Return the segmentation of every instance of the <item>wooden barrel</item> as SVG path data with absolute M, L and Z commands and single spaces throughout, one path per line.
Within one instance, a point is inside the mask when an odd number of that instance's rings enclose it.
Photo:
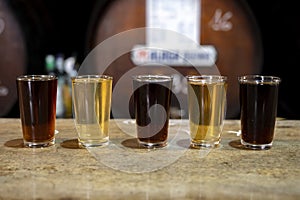
M 47 23 L 44 19 L 42 23 L 43 16 L 46 12 L 42 9 L 39 9 L 39 12 L 43 12 L 44 14 L 39 16 L 34 3 L 36 1 L 16 0 L 0 0 L 0 53 L 1 57 L 0 62 L 0 117 L 14 117 L 18 116 L 17 94 L 16 87 L 16 77 L 19 75 L 29 73 L 42 73 L 44 69 L 44 57 L 43 50 L 40 48 L 42 40 L 41 35 L 44 34 L 43 26 Z
M 0 53 L 1 57 L 0 62 L 0 116 L 5 116 L 12 109 L 15 104 L 17 99 L 16 86 L 16 76 L 20 74 L 24 74 L 26 71 L 26 64 L 27 60 L 26 49 L 26 44 L 24 36 L 21 28 L 15 16 L 3 0 L 0 0 Z
M 259 29 L 253 15 L 246 2 L 239 0 L 201 0 L 198 5 L 200 13 L 199 22 L 199 41 L 201 45 L 212 45 L 217 52 L 217 57 L 215 64 L 221 75 L 228 76 L 228 99 L 227 118 L 237 118 L 239 115 L 239 96 L 237 77 L 244 74 L 253 74 L 260 73 L 262 69 L 262 47 Z M 95 8 L 94 16 L 91 20 L 90 28 L 87 40 L 87 53 L 94 49 L 97 45 L 120 33 L 130 30 L 138 28 L 146 27 L 147 13 L 147 0 L 116 0 L 114 1 L 107 1 L 107 3 Z M 131 59 L 132 58 L 131 51 L 120 56 L 116 54 L 116 58 L 104 72 L 114 77 L 114 86 L 123 77 L 121 76 L 136 66 Z M 171 66 L 183 75 L 196 74 L 200 73 L 192 66 Z M 122 48 L 125 45 L 132 45 L 132 43 L 128 44 L 126 40 L 122 40 L 116 45 L 107 49 L 108 54 L 114 54 L 115 50 Z M 146 36 L 140 35 L 136 37 L 136 44 L 145 44 L 147 39 Z M 215 73 L 210 67 L 202 67 L 201 74 L 210 74 Z M 132 85 L 124 85 L 124 92 L 131 92 Z M 181 95 L 183 99 L 187 99 L 185 94 L 176 94 L 177 97 Z M 100 62 L 92 67 L 102 66 L 101 60 Z M 185 112 L 183 117 L 187 117 L 187 112 Z M 132 109 L 132 105 L 128 106 Z M 185 111 L 188 108 L 184 107 Z M 176 84 L 183 84 L 181 82 Z

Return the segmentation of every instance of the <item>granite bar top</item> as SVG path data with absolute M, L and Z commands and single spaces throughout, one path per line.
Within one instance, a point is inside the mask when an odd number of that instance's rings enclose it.
M 234 199 L 300 199 L 300 121 L 284 120 L 277 121 L 274 143 L 272 149 L 263 151 L 242 149 L 239 140 L 240 121 L 236 120 L 226 120 L 221 143 L 217 148 L 196 150 L 189 148 L 188 120 L 171 120 L 170 127 L 168 146 L 162 149 L 151 150 L 141 149 L 135 139 L 135 126 L 134 121 L 125 119 L 111 120 L 110 127 L 110 144 L 105 147 L 84 148 L 78 145 L 76 130 L 72 119 L 57 119 L 56 126 L 57 132 L 55 145 L 47 148 L 25 148 L 23 145 L 20 119 L 9 119 L 1 118 L 0 126 L 0 199 L 118 199 Z

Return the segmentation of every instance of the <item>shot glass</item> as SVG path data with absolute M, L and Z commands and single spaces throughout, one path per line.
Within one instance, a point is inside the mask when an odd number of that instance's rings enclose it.
M 75 120 L 75 124 L 78 136 L 78 140 L 81 145 L 85 147 L 102 146 L 106 146 L 109 142 L 109 133 L 110 111 L 111 107 L 112 85 L 113 78 L 109 76 L 103 75 L 82 75 L 82 76 L 71 77 L 72 83 L 72 92 L 73 112 Z
M 195 76 L 189 75 L 191 76 L 186 76 L 188 85 L 188 100 L 189 122 L 191 141 L 191 147 L 194 148 L 210 147 L 212 148 L 218 146 L 220 142 L 226 113 L 226 109 L 227 103 L 226 104 L 227 84 L 227 77 L 223 76 L 215 75 L 201 75 Z
M 45 147 L 53 145 L 55 142 L 55 134 L 56 112 L 57 79 L 57 77 L 52 75 L 22 75 L 17 77 L 16 81 L 19 104 L 20 115 L 22 127 L 24 145 L 27 147 Z
M 169 118 L 170 110 L 171 94 L 173 78 L 172 76 L 160 75 L 138 75 L 133 77 L 134 99 L 134 106 L 136 122 L 137 130 L 137 137 L 138 141 L 142 147 L 151 148 L 158 148 L 166 146 L 168 137 Z
M 240 89 L 240 112 L 241 128 L 241 142 L 246 148 L 253 149 L 269 149 L 271 148 L 274 136 L 274 131 L 277 113 L 278 96 L 279 84 L 282 80 L 278 77 L 271 76 L 251 75 L 247 75 L 239 77 L 238 76 L 238 80 Z

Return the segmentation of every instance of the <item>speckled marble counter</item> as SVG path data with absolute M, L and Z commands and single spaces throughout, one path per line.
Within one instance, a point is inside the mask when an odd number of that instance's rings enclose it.
M 133 138 L 135 131 L 134 125 L 131 120 L 120 120 L 112 121 L 110 125 L 111 142 L 109 146 L 102 148 L 82 148 L 77 145 L 75 127 L 72 119 L 58 119 L 56 128 L 59 132 L 56 136 L 56 144 L 50 147 L 38 149 L 24 148 L 22 144 L 21 124 L 19 119 L 0 119 L 0 199 L 300 199 L 300 121 L 281 120 L 277 122 L 275 138 L 273 146 L 270 150 L 260 151 L 246 150 L 241 148 L 237 134 L 240 127 L 239 120 L 228 120 L 225 125 L 220 146 L 214 149 L 202 150 L 188 149 L 187 121 L 171 121 L 169 144 L 167 148 L 151 151 L 140 149 Z

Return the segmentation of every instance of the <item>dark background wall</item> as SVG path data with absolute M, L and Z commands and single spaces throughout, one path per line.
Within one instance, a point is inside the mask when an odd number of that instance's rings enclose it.
M 11 7 L 18 20 L 19 20 L 28 42 L 27 46 L 31 54 L 28 56 L 35 56 L 35 59 L 30 59 L 29 68 L 29 72 L 43 71 L 40 67 L 44 65 L 43 55 L 63 53 L 67 56 L 71 55 L 76 52 L 79 60 L 83 59 L 85 46 L 86 32 L 88 30 L 93 13 L 97 10 L 101 10 L 102 4 L 108 0 L 81 0 L 77 1 L 57 0 L 7 0 L 7 4 Z
M 297 89 L 298 81 L 298 71 L 300 64 L 299 60 L 300 56 L 300 16 L 299 7 L 297 6 L 295 1 L 289 0 L 286 1 L 282 0 L 265 1 L 253 0 L 248 0 L 248 3 L 256 18 L 261 32 L 264 51 L 263 73 L 280 76 L 282 80 L 279 97 L 278 115 L 287 118 L 300 119 L 300 98 L 298 94 L 299 89 Z
M 28 65 L 28 73 L 40 73 L 44 72 L 44 58 L 46 54 L 55 54 L 62 53 L 66 56 L 76 54 L 79 63 L 82 61 L 87 53 L 86 49 L 87 31 L 90 27 L 91 20 L 95 11 L 100 12 L 107 0 L 86 0 L 82 1 L 52 0 L 9 0 L 8 3 L 20 20 L 25 32 L 30 59 Z M 297 10 L 296 1 L 278 0 L 269 1 L 253 0 L 246 0 L 257 21 L 261 34 L 262 38 L 264 58 L 263 65 L 263 74 L 280 76 L 282 79 L 280 90 L 278 113 L 279 117 L 294 119 L 300 119 L 300 109 L 297 85 L 300 48 L 300 12 Z M 13 117 L 18 116 L 18 108 L 16 107 L 6 116 Z

